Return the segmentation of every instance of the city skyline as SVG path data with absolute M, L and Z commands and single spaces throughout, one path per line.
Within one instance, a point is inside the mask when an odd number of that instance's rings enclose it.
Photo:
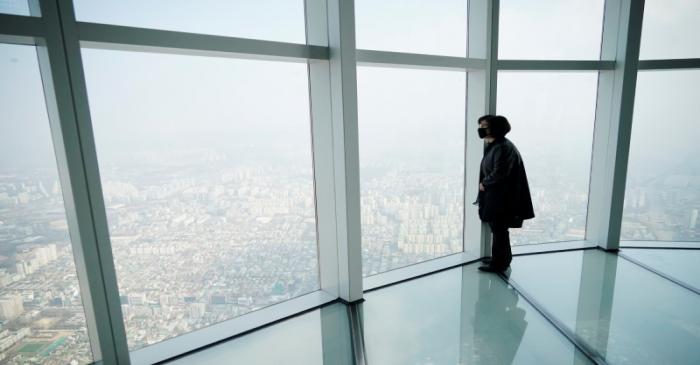
M 172 211 L 163 216 L 160 209 L 187 209 L 191 206 L 205 205 L 218 194 L 225 194 L 215 184 L 205 189 L 198 178 L 189 178 L 190 182 L 175 180 L 159 186 L 142 171 L 130 177 L 120 170 L 121 180 L 113 187 L 105 183 L 105 197 L 124 313 L 130 345 L 137 348 L 318 289 L 317 280 L 315 226 L 309 222 L 307 231 L 295 234 L 285 233 L 285 237 L 299 237 L 300 241 L 272 245 L 261 243 L 260 237 L 276 237 L 259 230 L 252 236 L 235 243 L 230 236 L 244 233 L 230 230 L 240 225 L 204 220 L 196 214 L 185 215 Z M 36 297 L 33 302 L 24 300 L 23 314 L 32 312 L 31 308 L 44 301 L 42 311 L 51 308 L 63 318 L 64 332 L 72 345 L 70 353 L 89 358 L 89 348 L 78 288 L 57 179 L 50 181 L 38 174 L 29 179 L 22 179 L 4 172 L 0 181 L 0 204 L 4 216 L 1 232 L 12 232 L 7 227 L 22 228 L 20 219 L 34 218 L 33 231 L 18 229 L 9 239 L 6 233 L 0 282 L 6 283 L 0 290 L 0 299 L 24 295 L 38 283 L 64 289 L 49 296 Z M 379 271 L 432 258 L 449 252 L 412 252 L 395 241 L 383 245 L 364 247 L 365 262 Z M 640 225 L 645 232 L 654 232 L 656 225 L 679 221 L 673 214 L 677 200 L 659 200 L 634 198 L 644 187 L 633 187 L 631 198 L 636 201 L 627 207 L 636 219 L 649 217 Z M 34 272 L 22 274 L 17 272 L 17 263 L 33 248 L 56 246 L 56 257 L 40 264 Z M 239 188 L 262 186 L 254 169 L 244 169 L 237 172 L 230 171 L 229 176 L 237 177 Z M 192 258 L 206 271 L 174 272 L 172 277 L 158 271 L 160 267 L 177 266 L 180 261 Z M 267 272 L 263 277 L 255 273 L 256 257 L 266 257 L 265 271 L 275 267 L 285 268 L 285 272 Z M 692 231 L 692 200 L 689 205 L 684 229 L 698 237 L 697 213 Z M 202 232 L 211 232 L 217 235 L 205 239 L 210 243 L 194 246 L 189 242 Z M 547 206 L 539 199 L 544 196 L 533 191 L 533 197 L 541 212 L 546 207 L 557 209 L 551 204 L 562 199 L 553 199 Z M 8 242 L 15 242 L 15 263 L 8 255 Z M 548 234 L 531 228 L 526 235 L 542 238 Z M 160 215 L 167 219 L 162 230 L 152 218 Z M 409 215 L 419 210 L 414 203 L 406 201 Z M 376 186 L 367 186 L 378 195 L 383 191 Z M 17 211 L 14 219 L 7 215 L 8 208 Z M 232 198 L 220 195 L 213 200 L 224 201 Z M 654 239 L 679 238 L 656 235 Z M 378 232 L 376 240 L 387 242 Z M 396 177 L 401 169 L 387 174 Z M 215 217 L 216 211 L 202 212 Z M 371 226 L 364 216 L 362 225 Z M 38 211 L 53 213 L 36 216 Z M 172 169 L 173 173 L 180 174 L 182 170 Z M 300 272 L 307 272 L 309 276 L 300 276 Z M 566 210 L 566 204 L 557 208 Z M 285 257 L 298 260 L 285 261 Z M 257 285 L 265 290 L 253 289 Z

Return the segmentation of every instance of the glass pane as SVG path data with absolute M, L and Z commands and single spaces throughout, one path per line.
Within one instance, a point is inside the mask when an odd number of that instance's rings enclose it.
M 359 141 L 361 187 L 363 274 L 367 276 L 441 256 L 462 251 L 463 223 L 465 72 L 358 67 Z
M 527 302 L 523 299 L 499 277 L 478 272 L 476 264 L 461 267 L 368 293 L 362 305 L 363 325 L 368 362 L 374 364 L 580 364 L 592 363 L 579 351 Z
M 700 103 L 700 70 L 680 70 L 676 71 L 645 71 L 638 74 L 624 210 L 621 236 L 622 240 L 682 241 L 700 241 L 700 224 L 698 214 L 700 207 L 700 165 L 697 142 L 700 138 Z
M 0 44 L 0 122 L 0 358 L 0 362 L 10 364 L 85 364 L 93 361 L 75 266 L 51 136 L 35 47 Z
M 356 29 L 356 45 L 358 49 L 363 49 L 466 57 L 467 17 L 467 0 L 444 0 L 440 1 L 414 0 L 385 0 L 381 1 L 367 0 L 356 0 L 355 5 Z
M 590 60 L 599 59 L 601 43 L 604 8 L 604 0 L 539 0 L 535 1 L 509 0 L 502 0 L 500 4 L 498 54 L 500 59 L 542 59 L 567 60 L 571 59 Z
M 83 49 L 83 55 L 104 195 L 129 345 L 135 349 L 319 289 L 307 73 L 306 64 Z
M 602 356 L 607 364 L 695 364 L 700 357 L 700 332 L 693 330 L 700 327 L 700 296 L 657 275 L 613 254 L 594 249 L 590 250 L 515 257 L 511 266 L 510 278 L 528 293 L 546 310 L 551 313 L 566 327 Z M 559 280 L 563 276 L 574 280 Z M 564 316 L 559 313 L 571 314 Z
M 75 0 L 75 8 L 76 16 L 79 21 L 186 32 L 298 43 L 305 43 L 305 25 L 304 4 L 303 0 L 204 0 L 196 1 L 174 0 L 123 0 L 119 1 L 101 0 Z
M 698 264 L 700 261 L 700 249 L 634 249 L 624 248 L 623 253 L 629 257 L 653 268 L 654 269 L 695 288 L 700 288 L 700 268 Z
M 29 6 L 27 0 L 0 0 L 0 13 L 6 14 L 17 15 L 30 16 L 30 11 Z
M 511 230 L 511 241 L 513 245 L 584 239 L 585 235 L 591 158 L 596 101 L 597 73 L 589 72 L 500 72 L 498 76 L 498 113 L 507 117 L 512 125 L 512 131 L 508 136 L 518 147 L 525 162 L 536 218 L 525 222 L 522 229 Z
M 700 2 L 693 0 L 646 0 L 644 6 L 644 16 L 640 52 L 640 59 L 662 59 L 685 58 L 700 58 Z

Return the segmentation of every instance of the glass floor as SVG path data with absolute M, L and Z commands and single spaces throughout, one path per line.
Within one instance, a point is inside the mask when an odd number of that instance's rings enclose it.
M 700 249 L 630 249 L 624 248 L 620 250 L 625 255 L 653 269 L 669 276 L 684 283 L 696 289 L 700 289 Z
M 364 346 L 353 346 L 347 306 L 340 304 L 332 304 L 169 362 L 176 364 L 459 364 L 592 364 L 595 358 L 600 364 L 700 364 L 700 295 L 614 254 L 590 249 L 577 251 L 520 256 L 514 258 L 508 278 L 477 271 L 477 263 L 448 270 L 366 293 L 364 302 L 359 304 L 360 324 L 356 332 L 362 335 Z M 690 282 L 698 267 L 690 265 L 672 275 L 685 278 Z M 355 361 L 353 348 L 365 349 L 357 352 L 361 361 Z

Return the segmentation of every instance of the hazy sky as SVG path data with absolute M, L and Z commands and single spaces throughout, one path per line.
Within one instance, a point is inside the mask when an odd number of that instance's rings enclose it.
M 97 50 L 83 50 L 83 57 L 98 151 L 104 162 L 122 162 L 151 157 L 177 158 L 174 154 L 187 149 L 224 151 L 231 157 L 243 153 L 247 158 L 260 157 L 268 161 L 273 157 L 281 164 L 287 164 L 297 158 L 307 162 L 302 164 L 311 168 L 311 132 L 309 106 L 307 70 L 305 63 L 289 63 L 252 60 Z M 156 154 L 146 157 L 140 152 Z M 127 152 L 123 146 L 131 146 Z
M 696 0 L 645 0 L 645 16 L 643 24 L 640 58 L 645 59 L 692 58 L 700 58 L 700 1 Z
M 35 167 L 55 167 L 55 160 L 52 145 L 47 114 L 45 106 L 42 83 L 38 68 L 37 55 L 34 47 L 0 44 L 0 168 Z
M 524 158 L 530 175 L 534 181 L 539 181 L 538 175 L 545 179 L 551 179 L 548 173 L 556 169 L 565 174 L 571 184 L 586 185 L 588 181 L 594 124 L 597 86 L 597 72 L 498 72 L 498 112 L 508 117 L 512 126 L 512 131 L 508 137 L 515 142 Z
M 700 176 L 700 148 L 697 143 L 700 139 L 700 80 L 700 70 L 679 70 L 677 71 L 645 71 L 638 74 L 635 108 L 635 114 L 630 151 L 629 174 L 630 178 L 652 174 L 667 173 L 666 169 L 671 169 L 671 173 L 682 173 L 684 168 L 690 168 L 692 173 Z
M 403 52 L 446 55 L 451 56 L 465 57 L 466 53 L 467 25 L 467 0 L 442 0 L 438 2 L 427 0 L 355 0 L 356 34 L 356 48 Z
M 504 59 L 599 59 L 604 5 L 604 0 L 540 0 L 536 1 L 510 0 L 500 0 L 499 32 L 499 58 Z
M 222 146 L 256 146 L 265 150 L 293 150 L 305 155 L 310 150 L 307 72 L 304 64 L 123 52 L 85 49 L 83 55 L 87 82 L 99 153 L 114 161 L 143 149 L 173 150 L 190 144 L 195 148 L 218 148 Z M 453 148 L 463 130 L 459 122 L 463 116 L 464 72 L 359 67 L 358 92 L 363 157 L 396 147 L 394 155 Z M 554 158 L 589 156 L 595 100 L 595 73 L 499 73 L 499 112 L 506 114 L 513 123 L 513 136 L 526 158 L 548 149 Z M 246 1 L 112 1 L 76 0 L 77 15 L 80 20 L 297 42 L 304 42 L 303 2 L 286 0 Z M 601 0 L 538 1 L 502 0 L 500 55 L 504 58 L 597 58 L 601 33 L 603 4 Z M 457 55 L 464 55 L 466 35 L 466 0 L 450 0 L 438 6 L 432 0 L 357 1 L 357 47 Z M 3 112 L 0 127 L 0 167 L 53 162 L 36 54 L 30 46 L 0 46 L 0 100 Z M 690 142 L 697 128 L 698 70 L 640 73 L 632 153 L 633 159 L 663 163 L 663 152 L 676 151 L 689 155 L 697 153 L 696 145 Z M 647 13 L 644 24 L 642 54 L 651 57 L 700 57 L 700 0 L 647 0 Z M 675 114 L 673 130 L 684 131 L 676 138 L 660 138 L 663 124 L 659 120 Z M 0 0 L 0 11 L 15 11 L 24 5 L 17 0 Z M 549 132 L 564 127 L 568 135 L 554 140 Z M 631 166 L 653 166 L 632 162 Z M 465 127 L 476 127 L 470 120 Z
M 299 0 L 160 0 L 74 0 L 77 20 L 102 23 L 210 34 L 301 43 L 305 43 L 304 2 Z
M 404 162 L 418 166 L 424 166 L 448 164 L 453 168 L 461 166 L 464 160 L 464 147 L 465 73 L 457 71 L 411 70 L 399 68 L 367 67 L 358 67 L 358 101 L 360 152 L 360 164 L 371 164 L 379 162 L 397 163 Z M 462 171 L 458 169 L 457 174 L 461 175 Z
M 17 15 L 29 15 L 29 9 L 28 5 L 27 0 L 0 0 L 0 13 L 12 14 Z

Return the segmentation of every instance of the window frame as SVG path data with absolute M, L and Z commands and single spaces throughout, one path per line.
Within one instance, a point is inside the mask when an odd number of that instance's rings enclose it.
M 638 60 L 644 2 L 628 0 L 607 0 L 605 4 L 600 60 L 498 60 L 499 0 L 469 0 L 468 10 L 467 57 L 457 57 L 355 49 L 354 1 L 337 0 L 305 0 L 306 44 L 288 43 L 80 22 L 75 19 L 72 0 L 30 1 L 33 16 L 0 14 L 0 42 L 31 45 L 37 47 L 59 172 L 93 353 L 96 361 L 125 364 L 163 361 L 337 300 L 348 304 L 362 300 L 363 292 L 477 260 L 490 254 L 490 232 L 468 200 L 478 192 L 478 168 L 484 147 L 471 125 L 478 116 L 496 112 L 497 74 L 499 70 L 536 71 L 599 71 L 586 239 L 512 250 L 517 254 L 599 246 L 611 250 L 618 249 L 637 69 L 700 69 L 700 59 Z M 80 51 L 81 46 L 142 51 L 303 62 L 308 64 L 311 108 L 312 140 L 321 290 L 129 353 L 126 340 L 108 231 Z M 362 279 L 356 72 L 357 64 L 396 67 L 462 70 L 466 72 L 464 224 L 463 252 Z

